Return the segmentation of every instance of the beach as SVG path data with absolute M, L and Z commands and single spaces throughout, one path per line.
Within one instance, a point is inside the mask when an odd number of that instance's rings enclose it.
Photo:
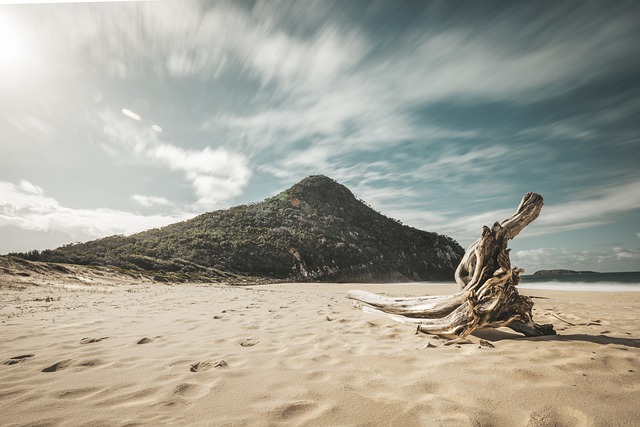
M 413 328 L 357 309 L 347 297 L 348 289 L 361 289 L 388 295 L 435 295 L 456 292 L 455 285 L 419 284 L 320 284 L 302 283 L 238 286 L 215 284 L 156 283 L 147 278 L 76 266 L 65 266 L 66 271 L 40 270 L 21 273 L 12 266 L 0 271 L 0 425 L 74 425 L 358 426 L 363 425 L 414 426 L 571 426 L 636 425 L 640 417 L 640 292 L 579 292 L 521 289 L 521 293 L 535 297 L 534 321 L 554 324 L 558 336 L 526 338 L 506 328 L 480 330 L 470 337 L 472 344 L 445 345 L 445 339 L 416 333 Z

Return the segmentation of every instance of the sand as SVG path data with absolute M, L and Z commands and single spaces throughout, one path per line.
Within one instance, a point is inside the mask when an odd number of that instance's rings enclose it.
M 484 330 L 471 337 L 473 344 L 443 346 L 444 340 L 424 334 L 416 335 L 412 328 L 354 309 L 346 294 L 352 288 L 396 295 L 446 294 L 455 291 L 454 285 L 290 284 L 239 287 L 220 284 L 159 284 L 147 280 L 71 266 L 66 274 L 47 270 L 19 274 L 14 268 L 0 269 L 0 359 L 0 425 L 178 425 L 263 426 L 267 425 L 352 426 L 465 426 L 561 426 L 638 425 L 640 418 L 640 293 L 572 292 L 522 289 L 522 293 L 536 296 L 534 316 L 538 322 L 555 324 L 559 337 L 525 338 L 506 329 Z M 479 339 L 487 339 L 494 347 L 480 347 Z

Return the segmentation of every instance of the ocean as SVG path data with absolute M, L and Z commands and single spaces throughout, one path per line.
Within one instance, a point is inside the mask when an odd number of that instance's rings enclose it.
M 592 291 L 615 292 L 640 292 L 640 271 L 633 272 L 588 273 L 580 274 L 547 275 L 543 276 L 525 275 L 521 276 L 521 280 L 519 287 L 527 289 L 538 289 L 572 291 Z

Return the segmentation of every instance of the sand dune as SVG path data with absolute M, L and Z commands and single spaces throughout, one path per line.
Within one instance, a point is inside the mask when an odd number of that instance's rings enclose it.
M 155 284 L 145 279 L 77 271 L 72 276 L 47 272 L 25 276 L 6 273 L 0 276 L 0 425 L 8 425 L 324 425 L 399 425 L 406 426 L 435 425 L 560 426 L 637 425 L 640 415 L 640 329 L 637 316 L 640 311 L 640 293 L 590 293 L 523 290 L 536 297 L 536 320 L 555 325 L 561 336 L 526 339 L 505 329 L 479 331 L 470 344 L 443 346 L 443 341 L 392 321 L 355 310 L 345 294 L 349 287 L 399 295 L 443 294 L 453 292 L 454 286 L 298 284 L 234 287 L 217 284 Z M 493 348 L 478 345 L 481 338 L 490 342 Z

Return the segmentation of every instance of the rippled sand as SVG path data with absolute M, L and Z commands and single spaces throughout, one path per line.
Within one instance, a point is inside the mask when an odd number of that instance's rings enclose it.
M 6 269 L 0 276 L 0 425 L 9 425 L 308 425 L 312 426 L 391 425 L 456 425 L 538 426 L 637 425 L 640 415 L 640 293 L 596 293 L 522 290 L 536 297 L 535 320 L 554 324 L 561 336 L 527 339 L 505 329 L 479 331 L 472 344 L 445 346 L 439 338 L 415 333 L 412 328 L 356 310 L 345 296 L 350 287 L 397 295 L 445 294 L 455 291 L 454 286 L 297 284 L 233 287 L 224 285 L 182 284 L 169 285 L 79 269 L 63 274 L 45 271 L 22 276 Z M 495 348 L 479 347 L 479 338 L 488 339 Z

